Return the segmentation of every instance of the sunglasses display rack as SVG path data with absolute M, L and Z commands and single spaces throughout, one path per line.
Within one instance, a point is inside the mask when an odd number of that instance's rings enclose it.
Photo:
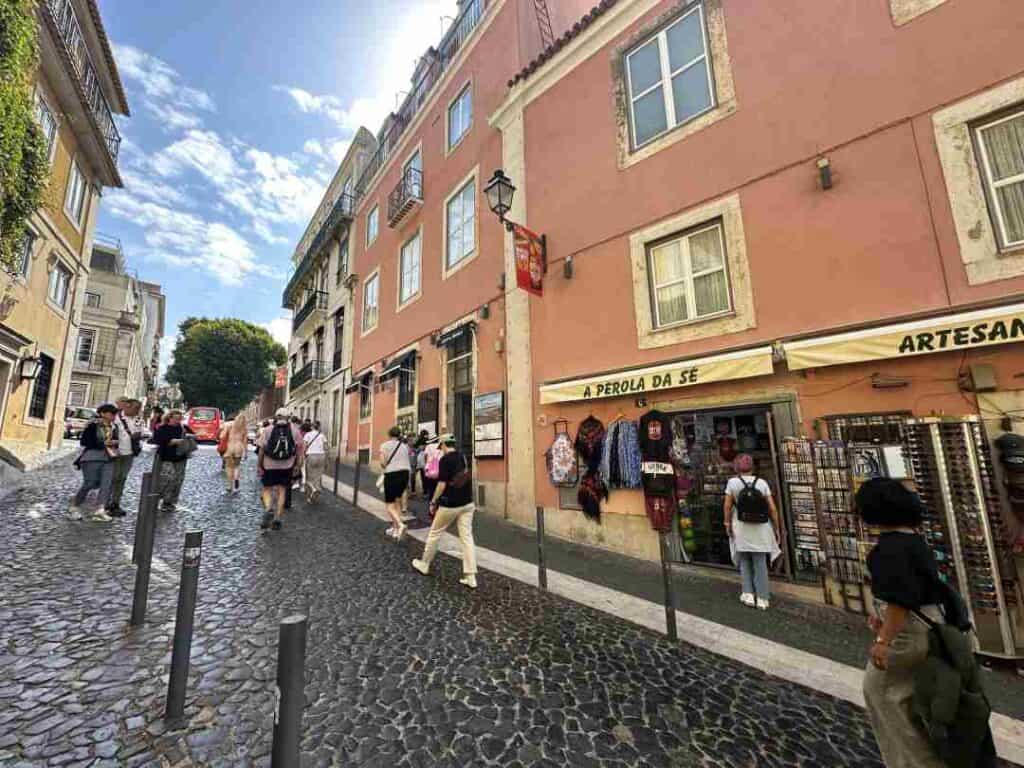
M 1011 614 L 1018 604 L 1018 586 L 1010 575 L 1014 572 L 1009 566 L 1009 541 L 994 480 L 991 456 L 982 426 L 976 416 L 954 419 L 925 418 L 907 420 L 904 436 L 906 452 L 912 466 L 918 493 L 926 507 L 922 530 L 938 562 L 941 575 L 963 595 L 975 626 L 980 651 L 989 655 L 1014 658 L 1024 653 L 1024 641 L 1019 646 L 1015 639 Z
M 812 441 L 800 438 L 786 438 L 782 441 L 783 463 L 783 478 L 786 485 L 795 546 L 796 567 L 798 571 L 818 571 L 825 561 L 818 520 L 818 514 L 815 490 L 815 471 Z

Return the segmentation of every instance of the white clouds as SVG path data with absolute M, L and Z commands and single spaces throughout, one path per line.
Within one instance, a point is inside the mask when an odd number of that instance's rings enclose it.
M 174 142 L 150 158 L 150 166 L 159 175 L 165 178 L 172 178 L 178 176 L 186 169 L 190 168 L 207 177 L 219 187 L 229 186 L 239 171 L 233 154 L 217 133 L 207 130 L 189 130 L 182 139 Z
M 290 317 L 285 314 L 270 321 L 258 324 L 267 330 L 274 339 L 280 343 L 287 349 L 289 345 L 292 329 L 292 321 Z
M 212 98 L 204 91 L 187 86 L 182 82 L 180 74 L 164 61 L 130 45 L 115 45 L 115 53 L 120 73 L 127 81 L 136 83 L 142 90 L 144 107 L 163 125 L 165 130 L 181 130 L 200 127 L 203 123 L 199 112 L 214 112 L 216 107 Z

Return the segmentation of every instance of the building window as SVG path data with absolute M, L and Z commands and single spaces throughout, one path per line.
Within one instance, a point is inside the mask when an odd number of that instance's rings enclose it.
M 77 407 L 86 407 L 88 400 L 88 395 L 89 385 L 84 383 L 72 382 L 69 386 L 69 390 L 67 406 L 72 408 Z
M 987 192 L 1000 246 L 1007 249 L 1024 245 L 1024 108 L 1009 115 L 981 125 L 977 129 L 978 144 L 981 152 Z
M 349 266 L 349 245 L 347 237 L 340 245 L 339 251 L 336 275 L 336 285 L 340 285 L 348 274 Z
M 64 309 L 67 301 L 71 277 L 71 271 L 58 261 L 54 266 L 50 274 L 48 289 L 48 296 L 51 302 L 59 308 Z
M 369 331 L 376 327 L 378 322 L 379 306 L 379 273 L 374 273 L 364 284 L 362 327 L 364 333 Z
M 648 250 L 651 290 L 655 324 L 657 328 L 718 315 L 730 311 L 731 305 L 729 285 L 721 223 L 717 223 L 650 246 Z
M 18 255 L 18 264 L 16 274 L 24 278 L 28 277 L 31 261 L 31 257 L 34 243 L 36 238 L 35 234 L 26 228 L 19 245 Z
M 339 309 L 335 315 L 332 366 L 332 371 L 340 371 L 342 368 L 342 361 L 344 345 L 344 309 Z
M 677 126 L 684 124 L 713 107 L 715 102 L 707 46 L 703 7 L 699 5 L 627 54 L 626 61 L 631 121 L 634 147 L 640 147 Z
M 79 362 L 88 364 L 92 361 L 95 348 L 96 333 L 94 329 L 81 328 L 79 332 L 77 344 L 76 358 Z
M 471 86 L 467 85 L 451 104 L 448 109 L 448 150 L 453 149 L 461 140 L 470 128 L 472 117 L 472 105 Z
M 30 402 L 28 416 L 33 419 L 42 420 L 46 418 L 47 406 L 51 387 L 54 359 L 44 354 L 40 354 L 40 362 Z
M 301 346 L 300 351 L 301 360 L 303 368 L 308 364 L 309 360 L 309 345 L 308 341 Z
M 448 370 L 448 387 L 450 392 L 464 391 L 472 388 L 472 333 L 464 333 L 461 337 L 452 343 L 448 348 L 447 356 Z
M 369 419 L 372 412 L 372 396 L 371 383 L 372 379 L 369 373 L 360 380 L 359 391 L 359 415 L 361 420 Z
M 49 106 L 43 98 L 41 94 L 37 93 L 36 98 L 35 112 L 37 121 L 41 129 L 45 141 L 47 158 L 52 162 L 57 131 L 57 125 L 55 116 Z
M 367 216 L 366 235 L 366 245 L 369 246 L 375 241 L 378 235 L 379 223 L 379 206 L 374 206 Z
M 420 290 L 421 256 L 421 241 L 420 234 L 418 233 L 402 246 L 400 258 L 399 306 L 403 305 L 419 294 Z
M 290 360 L 291 368 L 291 374 L 294 375 L 297 371 L 297 355 L 292 355 Z
M 408 160 L 403 167 L 403 182 L 406 195 L 421 200 L 423 199 L 422 171 L 422 155 L 418 148 Z
M 87 181 L 78 163 L 73 161 L 71 167 L 70 175 L 67 187 L 67 194 L 65 202 L 65 212 L 71 221 L 77 225 L 81 225 L 85 209 L 85 203 L 87 195 Z
M 87 291 L 85 294 L 85 302 L 87 307 L 98 308 L 101 306 L 101 295 L 97 293 Z
M 398 408 L 400 409 L 412 407 L 415 403 L 416 380 L 415 361 L 415 355 L 410 355 L 400 370 L 398 376 Z
M 461 188 L 448 202 L 446 208 L 446 228 L 447 236 L 446 267 L 450 269 L 473 254 L 475 246 L 475 178 Z

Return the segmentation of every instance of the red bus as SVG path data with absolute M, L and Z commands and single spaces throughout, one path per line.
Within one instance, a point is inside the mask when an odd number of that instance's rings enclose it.
M 222 415 L 219 409 L 211 407 L 193 407 L 188 410 L 185 417 L 185 422 L 195 434 L 197 441 L 205 441 L 218 442 L 222 421 Z

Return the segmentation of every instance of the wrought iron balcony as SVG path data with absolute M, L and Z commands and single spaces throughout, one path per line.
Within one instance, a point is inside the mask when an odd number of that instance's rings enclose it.
M 350 223 L 354 215 L 355 199 L 351 194 L 342 193 L 335 202 L 330 212 L 324 220 L 286 286 L 283 296 L 283 306 L 292 307 L 291 297 L 295 290 L 302 282 L 317 262 L 320 251 L 329 239 L 343 223 Z
M 318 381 L 324 379 L 332 372 L 329 363 L 320 360 L 315 360 L 309 362 L 290 377 L 290 390 L 293 392 L 305 384 L 311 381 Z
M 299 328 L 304 321 L 313 313 L 317 311 L 326 311 L 328 300 L 328 294 L 323 291 L 310 291 L 304 303 L 301 308 L 295 315 L 293 321 L 293 331 Z
M 121 137 L 113 118 L 111 109 L 103 92 L 74 10 L 72 0 L 45 0 L 44 7 L 48 9 L 51 20 L 59 36 L 59 40 L 69 61 L 77 76 L 82 96 L 86 104 L 99 132 L 103 138 L 112 161 L 116 165 L 118 159 Z
M 388 204 L 388 212 L 389 224 L 392 228 L 397 225 L 405 215 L 423 202 L 423 187 L 422 172 L 416 168 L 406 168 L 399 182 L 389 195 Z

